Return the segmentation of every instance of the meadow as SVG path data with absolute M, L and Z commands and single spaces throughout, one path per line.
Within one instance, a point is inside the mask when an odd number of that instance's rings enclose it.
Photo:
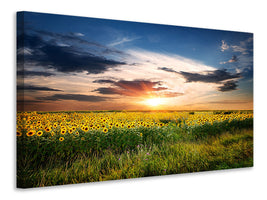
M 103 111 L 99 112 L 17 112 L 17 187 L 22 188 L 38 187 L 121 179 L 184 173 L 245 167 L 253 167 L 253 111 L 158 111 L 150 112 Z

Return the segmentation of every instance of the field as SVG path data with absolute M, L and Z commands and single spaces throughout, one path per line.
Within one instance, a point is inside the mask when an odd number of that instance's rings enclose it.
M 119 112 L 104 111 L 100 112 L 17 112 L 17 186 L 21 188 L 37 187 L 77 183 L 133 178 L 160 175 L 226 169 L 253 166 L 253 111 L 189 111 L 180 112 L 176 111 L 154 112 Z

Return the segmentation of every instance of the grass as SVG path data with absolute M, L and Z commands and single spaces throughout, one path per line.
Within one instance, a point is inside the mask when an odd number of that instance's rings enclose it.
M 23 139 L 18 138 L 17 169 L 17 186 L 23 188 L 58 185 L 119 179 L 132 178 L 203 171 L 247 167 L 253 166 L 253 119 L 247 119 L 242 121 L 223 122 L 211 125 L 207 124 L 193 128 L 174 126 L 162 127 L 161 129 L 151 128 L 137 128 L 122 133 L 117 129 L 107 135 L 94 133 L 89 135 L 84 141 L 66 138 L 64 143 L 57 140 L 38 141 L 25 138 Z M 143 134 L 140 141 L 140 132 Z M 42 140 L 47 139 L 43 136 Z

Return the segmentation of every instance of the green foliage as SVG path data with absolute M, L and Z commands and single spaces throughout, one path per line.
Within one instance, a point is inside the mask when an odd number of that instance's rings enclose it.
M 50 140 L 48 135 L 28 137 L 27 136 L 17 137 L 17 186 L 23 188 L 76 183 L 99 181 L 160 175 L 202 171 L 243 167 L 249 167 L 253 165 L 253 118 L 242 120 L 238 120 L 215 122 L 212 124 L 207 123 L 190 127 L 186 126 L 179 126 L 179 123 L 171 121 L 165 122 L 169 126 L 157 127 L 140 127 L 128 129 L 124 129 L 112 127 L 106 134 L 102 131 L 96 130 L 88 134 L 80 130 L 80 135 L 73 134 L 61 135 L 58 133 Z M 63 141 L 58 140 L 61 137 L 65 137 Z

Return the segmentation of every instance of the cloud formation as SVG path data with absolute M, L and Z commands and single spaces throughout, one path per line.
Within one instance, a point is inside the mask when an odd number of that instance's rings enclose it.
M 222 39 L 222 43 L 220 47 L 221 51 L 224 52 L 224 51 L 229 49 L 229 45 L 223 40 Z
M 234 63 L 238 61 L 238 57 L 235 55 L 233 55 L 231 59 L 227 61 L 223 62 L 220 62 L 220 64 Z
M 94 42 L 90 42 L 81 38 L 81 34 L 70 33 L 66 34 L 61 34 L 38 30 L 34 30 L 34 34 L 25 33 L 18 36 L 17 52 L 17 56 L 18 64 L 31 63 L 48 68 L 53 68 L 60 72 L 81 72 L 85 71 L 89 74 L 97 74 L 102 73 L 109 69 L 109 68 L 116 67 L 120 65 L 125 65 L 126 63 L 122 61 L 117 61 L 113 59 L 106 58 L 103 54 L 124 54 L 121 52 L 104 46 L 100 44 Z
M 238 85 L 237 86 L 237 81 L 231 80 L 232 81 L 228 81 L 224 83 L 223 84 L 223 85 L 218 87 L 218 90 L 222 92 L 230 91 L 235 90 L 236 90 Z
M 94 91 L 99 93 L 102 94 L 115 94 L 127 96 L 142 97 L 156 94 L 159 92 L 167 90 L 169 88 L 161 86 L 163 84 L 159 81 L 139 80 L 128 81 L 124 80 L 115 81 L 111 80 L 100 79 L 100 80 L 94 82 L 101 83 L 111 83 L 113 87 L 101 87 L 94 90 Z M 178 94 L 171 92 L 167 92 L 168 91 L 161 93 L 163 95 L 161 96 L 172 97 L 176 95 L 174 94 L 179 95 Z
M 207 71 L 203 73 L 195 73 L 185 72 L 183 71 L 179 72 L 186 80 L 186 82 L 197 82 L 214 83 L 219 83 L 223 81 L 236 78 L 240 78 L 241 77 L 240 73 L 236 73 L 234 74 L 230 73 L 225 70 L 215 70 L 213 71 Z
M 182 71 L 178 72 L 170 68 L 162 67 L 159 68 L 159 70 L 163 70 L 165 71 L 174 73 L 182 75 L 186 80 L 186 82 L 197 82 L 210 83 L 223 84 L 223 85 L 218 87 L 218 91 L 224 92 L 227 91 L 236 90 L 237 88 L 237 81 L 231 80 L 241 78 L 241 74 L 239 73 L 232 73 L 228 72 L 225 70 L 219 70 L 207 71 L 196 73 Z M 238 59 L 234 57 L 233 57 L 232 59 Z
M 60 100 L 73 100 L 77 101 L 92 102 L 97 102 L 106 101 L 106 100 L 111 98 L 107 97 L 91 95 L 73 94 L 55 94 L 51 96 L 41 97 L 36 98 L 39 100 L 57 101 Z
M 34 91 L 63 91 L 61 90 L 55 89 L 47 87 L 40 86 L 28 85 L 18 85 L 17 88 L 17 90 L 23 90 L 23 91 L 27 90 Z
M 29 77 L 30 76 L 42 76 L 47 77 L 55 75 L 55 74 L 49 72 L 37 71 L 29 71 L 26 70 L 22 71 L 17 71 L 17 76 Z

